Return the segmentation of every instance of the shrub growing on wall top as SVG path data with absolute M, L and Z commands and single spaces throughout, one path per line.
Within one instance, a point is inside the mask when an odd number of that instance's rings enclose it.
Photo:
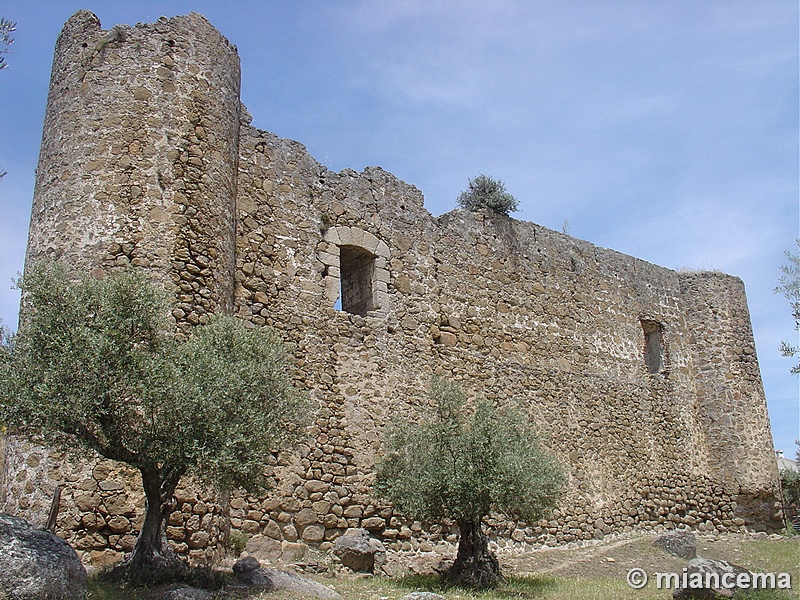
M 518 201 L 514 196 L 506 191 L 503 182 L 482 174 L 469 180 L 468 189 L 460 194 L 457 200 L 460 207 L 473 211 L 484 209 L 489 209 L 500 214 L 506 215 L 512 211 L 518 211 Z

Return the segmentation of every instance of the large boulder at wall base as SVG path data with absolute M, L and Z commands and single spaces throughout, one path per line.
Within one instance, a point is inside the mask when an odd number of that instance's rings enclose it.
M 87 590 L 87 573 L 76 553 L 67 542 L 47 531 L 36 528 L 22 518 L 0 514 L 0 597 L 12 600 L 77 600 L 85 597 Z
M 684 530 L 679 530 L 666 533 L 660 536 L 653 542 L 653 546 L 661 548 L 667 552 L 685 559 L 693 559 L 697 557 L 696 552 L 696 538 L 692 532 Z
M 318 598 L 324 600 L 342 600 L 342 596 L 332 589 L 319 583 L 290 572 L 272 568 L 262 568 L 261 570 L 270 583 L 271 589 L 276 590 L 286 590 L 301 594 L 303 598 Z
M 238 560 L 233 566 L 232 569 L 239 583 L 248 586 L 264 587 L 271 590 L 271 584 L 262 571 L 260 563 L 255 557 L 246 557 Z
M 373 573 L 382 566 L 386 558 L 386 550 L 382 542 L 370 536 L 368 531 L 363 529 L 352 529 L 334 541 L 333 552 L 343 565 L 356 572 Z
M 687 565 L 686 583 L 687 587 L 677 587 L 673 592 L 672 596 L 673 600 L 718 600 L 724 598 L 736 598 L 740 591 L 754 589 L 761 587 L 752 572 L 745 568 L 725 561 L 702 558 L 693 558 Z M 741 574 L 742 580 L 738 579 Z
M 286 590 L 301 594 L 303 598 L 318 598 L 324 600 L 342 600 L 341 596 L 334 590 L 321 584 L 292 573 L 272 568 L 261 567 L 259 561 L 252 557 L 246 557 L 236 562 L 232 569 L 236 577 L 236 583 L 228 584 L 227 589 L 231 591 L 239 590 L 246 591 L 250 588 L 255 588 L 255 591 L 263 591 Z
M 162 600 L 211 600 L 214 598 L 214 594 L 205 590 L 197 588 L 188 588 L 184 587 L 175 589 L 168 592 L 162 597 Z

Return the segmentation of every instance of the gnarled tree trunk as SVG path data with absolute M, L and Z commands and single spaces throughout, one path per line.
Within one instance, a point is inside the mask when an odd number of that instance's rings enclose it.
M 140 468 L 146 500 L 146 510 L 144 522 L 131 555 L 108 574 L 111 579 L 120 579 L 136 584 L 157 584 L 179 580 L 187 565 L 177 555 L 167 540 L 166 531 L 167 519 L 175 507 L 174 491 L 182 474 L 180 471 L 164 467 L 146 466 Z
M 462 519 L 458 521 L 460 532 L 456 561 L 446 574 L 447 581 L 456 585 L 470 587 L 476 589 L 485 589 L 495 587 L 501 578 L 498 559 L 488 548 L 488 538 L 483 532 L 480 519 Z

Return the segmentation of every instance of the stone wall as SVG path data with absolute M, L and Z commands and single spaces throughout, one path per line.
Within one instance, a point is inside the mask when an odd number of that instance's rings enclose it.
M 45 527 L 56 487 L 62 488 L 56 532 L 71 544 L 85 563 L 100 568 L 118 563 L 126 553 L 132 550 L 144 519 L 145 502 L 139 472 L 115 462 L 98 458 L 88 461 L 76 456 L 67 456 L 19 438 L 7 436 L 8 459 L 5 465 L 4 497 L 1 512 L 24 516 L 37 526 Z M 230 528 L 228 498 L 210 490 L 201 490 L 185 481 L 176 491 L 177 507 L 168 520 L 167 533 L 177 552 L 186 556 L 195 564 L 209 564 L 219 559 L 225 548 Z
M 520 524 L 504 523 L 507 534 L 532 541 L 543 535 L 558 543 L 634 528 L 689 526 L 704 529 L 768 528 L 776 526 L 771 445 L 759 372 L 753 368 L 754 348 L 741 281 L 716 273 L 680 274 L 537 226 L 497 215 L 454 211 L 436 220 L 424 209 L 420 192 L 379 169 L 332 174 L 310 159 L 300 145 L 257 130 L 243 131 L 240 164 L 237 313 L 257 325 L 273 325 L 300 348 L 299 359 L 315 368 L 305 382 L 331 410 L 319 424 L 317 443 L 299 471 L 345 487 L 346 497 L 370 508 L 360 522 L 326 523 L 326 537 L 357 524 L 381 535 L 395 536 L 404 523 L 369 497 L 370 472 L 388 419 L 425 400 L 422 391 L 433 373 L 462 381 L 466 390 L 499 401 L 512 398 L 526 406 L 551 448 L 570 469 L 571 486 L 556 519 L 513 533 Z M 363 317 L 334 309 L 337 246 L 352 245 L 352 234 L 387 245 L 376 261 L 388 267 L 386 306 Z M 736 412 L 738 437 L 715 431 L 715 424 L 733 417 L 726 396 L 743 403 Z M 355 467 L 354 477 L 332 469 L 329 461 L 338 452 L 343 465 Z M 699 402 L 704 386 L 715 390 L 721 402 Z M 701 311 L 722 304 L 729 307 L 711 321 Z M 346 244 L 336 243 L 340 230 L 349 232 Z M 276 526 L 268 524 L 269 535 L 279 537 Z M 657 369 L 647 359 L 658 352 Z
M 436 219 L 425 210 L 422 192 L 379 168 L 333 173 L 314 160 L 300 144 L 251 127 L 238 99 L 238 61 L 233 48 L 199 14 L 102 32 L 95 16 L 81 11 L 66 24 L 57 48 L 30 234 L 29 261 L 45 255 L 66 257 L 82 269 L 107 269 L 128 263 L 144 267 L 176 289 L 174 316 L 179 335 L 185 335 L 210 312 L 229 311 L 257 326 L 273 326 L 295 349 L 298 382 L 320 406 L 306 443 L 269 465 L 276 489 L 263 498 L 234 494 L 229 501 L 183 489 L 180 509 L 170 520 L 170 537 L 197 561 L 212 560 L 229 527 L 255 537 L 251 543 L 278 553 L 299 541 L 325 548 L 348 527 L 364 527 L 397 548 L 423 548 L 453 533 L 446 527 L 410 522 L 372 496 L 372 474 L 386 424 L 426 402 L 424 391 L 433 374 L 459 381 L 471 396 L 521 403 L 569 474 L 568 490 L 551 519 L 535 523 L 512 523 L 495 514 L 490 520 L 501 542 L 561 543 L 635 529 L 693 527 L 703 530 L 769 529 L 781 526 L 775 510 L 776 478 L 766 407 L 742 282 L 719 273 L 677 273 L 535 225 L 496 214 L 456 210 Z M 91 538 L 90 561 L 107 545 L 118 560 L 142 517 L 135 478 L 116 468 L 99 480 L 96 467 L 44 468 L 24 441 L 10 443 L 4 468 L 7 509 L 34 515 L 57 480 L 67 486 L 59 532 L 73 542 Z M 117 481 L 132 500 L 130 513 L 110 514 L 103 494 L 117 493 Z M 81 502 L 88 492 L 99 504 Z

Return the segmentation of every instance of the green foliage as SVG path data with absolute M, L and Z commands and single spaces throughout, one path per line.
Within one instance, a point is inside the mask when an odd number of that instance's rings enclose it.
M 800 472 L 790 469 L 781 469 L 779 472 L 780 481 L 784 504 L 800 507 Z M 798 449 L 796 458 L 800 463 L 800 440 L 797 440 Z
M 787 504 L 800 506 L 800 473 L 794 470 L 788 469 L 780 469 L 780 475 L 781 487 L 783 495 L 784 501 Z
M 0 46 L 8 46 L 12 44 L 14 40 L 9 35 L 16 30 L 16 23 L 9 21 L 4 18 L 0 18 Z M 2 55 L 10 52 L 9 48 L 0 47 L 0 70 L 7 68 L 8 64 Z M 0 181 L 4 178 L 7 173 L 5 170 L 0 169 Z
M 510 211 L 518 211 L 518 202 L 514 196 L 507 192 L 503 183 L 480 173 L 477 177 L 469 180 L 468 189 L 460 194 L 457 200 L 459 206 L 473 212 L 480 209 L 489 209 L 497 213 L 507 215 Z
M 446 518 L 468 521 L 478 521 L 492 510 L 531 520 L 539 518 L 556 503 L 563 480 L 562 471 L 552 459 L 539 448 L 535 435 L 524 414 L 510 408 L 498 408 L 486 400 L 477 400 L 472 411 L 468 410 L 465 394 L 458 386 L 440 379 L 434 379 L 430 391 L 431 408 L 419 416 L 418 422 L 407 422 L 395 425 L 388 434 L 386 456 L 378 463 L 376 475 L 376 491 L 408 516 L 422 520 L 438 520 Z
M 264 467 L 273 457 L 273 452 L 288 447 L 300 434 L 310 412 L 310 408 L 293 385 L 288 366 L 290 359 L 285 345 L 274 331 L 264 328 L 247 329 L 242 321 L 231 317 L 220 317 L 199 328 L 187 342 L 179 346 L 176 363 L 180 374 L 177 398 L 175 404 L 177 428 L 172 430 L 193 443 L 190 447 L 180 442 L 175 457 L 183 455 L 202 468 L 197 475 L 228 489 L 236 487 L 254 488 Z M 196 418 L 182 418 L 191 410 Z
M 38 264 L 29 269 L 20 283 L 25 305 L 18 334 L 0 346 L 0 421 L 12 431 L 43 438 L 75 453 L 88 448 L 110 459 L 120 460 L 142 470 L 151 469 L 177 478 L 186 472 L 224 488 L 239 486 L 258 490 L 265 482 L 262 471 L 274 451 L 282 448 L 299 433 L 308 407 L 290 380 L 287 351 L 274 331 L 258 328 L 248 330 L 240 320 L 214 316 L 206 326 L 197 327 L 188 341 L 178 342 L 173 336 L 166 293 L 137 271 L 118 272 L 99 280 L 88 278 L 73 280 L 61 264 Z
M 248 541 L 249 541 L 249 536 L 245 533 L 239 530 L 231 530 L 228 539 L 228 548 L 232 557 L 236 558 L 244 551 Z
M 3 324 L 2 319 L 0 319 L 0 357 L 8 354 L 13 348 L 13 335 L 10 329 Z M 0 363 L 3 361 L 0 359 Z
M 786 251 L 785 254 L 789 262 L 780 268 L 784 274 L 780 279 L 780 284 L 775 291 L 784 295 L 790 304 L 792 315 L 795 321 L 795 330 L 800 330 L 800 253 L 796 254 Z M 800 355 L 800 347 L 784 341 L 781 345 L 781 352 L 784 356 L 793 357 Z M 800 374 L 800 359 L 791 369 L 791 373 Z M 795 241 L 800 249 L 800 238 Z
M 0 18 L 0 44 L 4 46 L 10 46 L 14 41 L 10 34 L 17 30 L 16 29 L 16 23 L 10 21 L 4 18 Z M 0 70 L 7 68 L 8 64 L 2 54 L 8 53 L 11 51 L 7 48 L 0 48 Z

